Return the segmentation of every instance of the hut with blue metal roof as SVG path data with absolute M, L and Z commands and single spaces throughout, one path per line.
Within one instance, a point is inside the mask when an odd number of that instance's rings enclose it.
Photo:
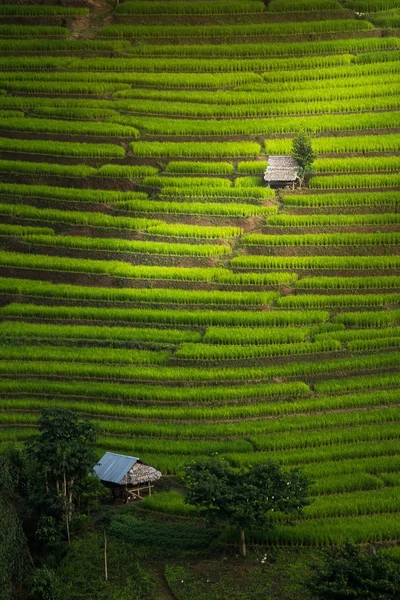
M 94 468 L 94 471 L 104 485 L 112 490 L 113 498 L 123 498 L 126 502 L 129 500 L 141 499 L 146 495 L 150 495 L 154 482 L 161 478 L 162 473 L 136 457 L 118 454 L 107 451 Z

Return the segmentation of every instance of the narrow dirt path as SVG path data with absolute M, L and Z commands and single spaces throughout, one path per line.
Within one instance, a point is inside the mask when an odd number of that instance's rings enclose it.
M 87 5 L 89 9 L 89 15 L 78 18 L 73 20 L 70 26 L 71 34 L 72 37 L 78 39 L 91 39 L 95 38 L 101 28 L 106 25 L 111 24 L 112 20 L 112 12 L 116 4 L 116 0 L 88 0 Z
M 177 598 L 172 592 L 168 585 L 164 575 L 161 565 L 153 570 L 153 574 L 157 584 L 157 594 L 159 600 L 177 600 Z

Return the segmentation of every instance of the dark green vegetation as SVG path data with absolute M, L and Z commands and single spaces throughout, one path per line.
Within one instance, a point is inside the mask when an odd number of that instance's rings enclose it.
M 311 503 L 294 522 L 278 518 L 274 532 L 249 531 L 249 542 L 315 546 L 345 541 L 386 543 L 399 537 L 399 371 L 400 324 L 399 231 L 400 71 L 399 4 L 398 0 L 300 0 L 187 2 L 120 2 L 114 13 L 105 1 L 96 8 L 6 2 L 0 6 L 0 216 L 0 339 L 0 447 L 22 442 L 37 430 L 40 410 L 59 405 L 89 416 L 99 429 L 97 452 L 112 450 L 139 456 L 168 475 L 178 475 L 189 458 L 205 459 L 217 451 L 232 466 L 251 467 L 272 457 L 289 469 L 299 467 L 312 478 Z M 269 155 L 290 154 L 293 137 L 302 130 L 311 137 L 315 173 L 304 188 L 275 193 L 262 184 Z M 166 496 L 156 509 L 186 515 L 181 498 Z M 204 592 L 177 592 L 172 574 L 167 576 L 177 598 Z M 234 534 L 225 543 L 237 544 Z
M 134 597 L 152 600 L 172 596 L 186 598 L 188 593 L 202 599 L 205 594 L 216 599 L 241 597 L 239 589 L 244 586 L 244 597 L 256 600 L 268 591 L 276 598 L 288 600 L 301 591 L 307 598 L 336 599 L 365 596 L 372 600 L 397 597 L 400 583 L 400 570 L 396 564 L 397 548 L 393 548 L 386 554 L 368 554 L 349 544 L 324 552 L 279 552 L 270 548 L 262 554 L 254 550 L 246 564 L 222 565 L 222 561 L 234 558 L 227 545 L 221 561 L 213 561 L 221 552 L 221 545 L 233 540 L 239 528 L 241 557 L 246 556 L 245 528 L 258 526 L 262 532 L 272 531 L 285 515 L 299 514 L 307 503 L 308 481 L 299 468 L 284 472 L 278 463 L 271 461 L 255 465 L 246 470 L 233 469 L 226 461 L 216 458 L 189 462 L 184 468 L 185 502 L 179 491 L 164 491 L 148 497 L 137 507 L 106 507 L 109 493 L 92 472 L 96 428 L 87 420 L 69 410 L 48 408 L 44 410 L 39 422 L 39 433 L 28 439 L 22 452 L 9 447 L 0 458 L 0 513 L 4 527 L 1 534 L 0 573 L 3 597 L 7 599 L 54 600 L 80 599 L 123 600 Z M 223 582 L 234 575 L 227 591 Z M 282 563 L 286 569 L 284 581 L 281 572 Z
M 300 514 L 303 507 L 307 502 L 308 480 L 298 469 L 283 473 L 278 463 L 271 461 L 253 466 L 239 473 L 222 460 L 213 458 L 207 461 L 198 461 L 185 466 L 183 480 L 187 490 L 186 502 L 196 507 L 210 523 L 230 524 L 240 530 L 240 553 L 243 558 L 247 555 L 245 536 L 245 529 L 259 527 L 261 530 L 271 528 L 272 524 L 270 515 L 275 511 L 285 514 Z
M 389 558 L 382 553 L 377 554 L 375 547 L 370 553 L 362 552 L 359 547 L 347 544 L 342 548 L 335 548 L 327 550 L 320 564 L 316 566 L 316 572 L 310 579 L 308 585 L 320 600 L 341 600 L 347 598 L 364 598 L 368 600 L 378 600 L 382 598 L 397 598 L 400 593 L 400 573 Z
M 27 441 L 27 450 L 29 461 L 33 463 L 37 479 L 42 485 L 42 489 L 37 491 L 37 495 L 43 498 L 43 503 L 53 504 L 53 511 L 63 517 L 65 523 L 67 540 L 70 544 L 70 528 L 74 503 L 84 480 L 91 471 L 96 456 L 94 446 L 96 440 L 95 429 L 91 423 L 72 412 L 56 408 L 45 410 L 39 421 L 39 435 Z M 46 516 L 48 511 L 43 511 Z
M 138 564 L 137 557 L 123 541 L 111 537 L 107 550 L 110 517 L 98 511 L 101 502 L 108 498 L 108 494 L 92 471 L 92 466 L 95 461 L 94 445 L 97 431 L 91 422 L 68 410 L 57 408 L 44 410 L 39 423 L 39 434 L 30 438 L 21 453 L 9 448 L 0 458 L 1 473 L 0 486 L 0 513 L 2 521 L 0 563 L 0 578 L 2 585 L 2 599 L 57 600 L 99 598 L 123 599 L 141 594 L 149 600 L 154 598 L 155 583 L 152 577 Z

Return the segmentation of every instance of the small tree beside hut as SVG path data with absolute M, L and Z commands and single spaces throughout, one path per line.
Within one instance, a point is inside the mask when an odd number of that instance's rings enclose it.
M 234 470 L 226 461 L 216 458 L 190 463 L 184 467 L 184 481 L 187 489 L 186 502 L 199 508 L 210 523 L 237 527 L 240 534 L 240 555 L 246 557 L 245 529 L 250 528 L 268 529 L 274 527 L 270 517 L 270 512 L 277 511 L 287 514 L 298 514 L 307 503 L 308 480 L 300 470 L 283 471 L 278 463 L 271 461 L 257 464 L 246 470 Z
M 298 175 L 300 182 L 300 188 L 306 178 L 307 180 L 313 173 L 312 164 L 316 157 L 312 148 L 312 141 L 305 129 L 301 129 L 292 141 L 291 155 L 297 162 L 299 166 Z

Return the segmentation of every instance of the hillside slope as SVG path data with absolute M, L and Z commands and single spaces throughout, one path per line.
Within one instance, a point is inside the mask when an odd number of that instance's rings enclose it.
M 360 542 L 399 538 L 398 499 L 400 482 L 399 431 L 400 341 L 400 175 L 400 43 L 395 12 L 383 12 L 400 6 L 397 1 L 273 0 L 265 5 L 258 0 L 123 2 L 111 13 L 106 5 L 72 8 L 14 4 L 0 6 L 0 173 L 0 234 L 1 444 L 26 439 L 34 430 L 41 408 L 57 404 L 89 415 L 100 427 L 99 453 L 105 449 L 139 456 L 165 473 L 176 474 L 187 460 L 216 453 L 239 466 L 273 457 L 290 466 L 299 466 L 315 480 L 311 489 L 314 500 L 295 528 L 282 522 L 268 539 L 285 544 L 315 544 L 352 539 Z M 318 159 L 308 188 L 274 192 L 262 182 L 269 155 L 290 154 L 291 139 L 303 126 L 310 132 Z

